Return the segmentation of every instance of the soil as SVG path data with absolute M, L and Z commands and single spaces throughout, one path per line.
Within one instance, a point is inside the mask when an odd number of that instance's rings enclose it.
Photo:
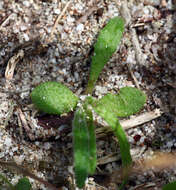
M 77 95 L 82 97 L 87 84 L 91 62 L 91 56 L 93 52 L 93 46 L 96 41 L 98 33 L 113 16 L 122 16 L 126 22 L 125 31 L 119 47 L 103 70 L 96 84 L 93 96 L 99 98 L 109 92 L 116 93 L 121 87 L 130 86 L 140 88 L 147 96 L 147 102 L 144 108 L 138 116 L 158 109 L 162 114 L 148 121 L 127 130 L 126 131 L 131 147 L 131 152 L 134 164 L 145 163 L 146 159 L 157 152 L 161 156 L 156 156 L 158 167 L 154 161 L 152 166 L 147 165 L 136 172 L 131 173 L 129 180 L 124 189 L 133 190 L 148 189 L 162 189 L 163 185 L 176 179 L 175 164 L 169 158 L 174 156 L 176 145 L 176 60 L 175 56 L 176 50 L 176 0 L 170 0 L 92 0 L 13 0 L 0 1 L 0 164 L 0 174 L 7 177 L 13 185 L 23 176 L 28 176 L 32 185 L 32 189 L 37 190 L 53 189 L 39 180 L 34 180 L 32 174 L 53 185 L 56 189 L 69 190 L 76 189 L 74 180 L 71 125 L 74 112 L 61 116 L 48 115 L 37 111 L 30 100 L 30 93 L 37 85 L 45 81 L 58 81 L 65 85 Z M 97 136 L 97 149 L 98 165 L 95 175 L 88 177 L 85 189 L 92 190 L 113 190 L 117 189 L 122 182 L 121 161 L 118 142 L 112 134 L 105 130 Z M 8 189 L 4 183 L 0 180 L 0 189 Z M 25 171 L 21 170 L 18 165 L 22 166 Z M 137 117 L 133 115 L 130 119 Z

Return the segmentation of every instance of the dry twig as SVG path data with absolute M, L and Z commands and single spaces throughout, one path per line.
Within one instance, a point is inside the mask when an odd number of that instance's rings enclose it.
M 129 169 L 128 167 L 128 172 L 129 176 L 139 174 L 143 174 L 143 173 L 148 171 L 151 170 L 155 172 L 158 172 L 163 170 L 164 169 L 171 169 L 176 168 L 176 153 L 171 153 L 155 152 L 154 154 L 147 158 L 140 159 L 134 162 L 132 166 Z M 115 171 L 109 176 L 108 175 L 109 181 L 109 183 L 117 183 L 117 182 L 121 183 L 123 179 L 123 173 L 126 172 L 126 168 L 120 168 L 122 169 L 118 169 Z M 148 184 L 149 183 L 145 184 L 145 187 L 150 187 L 155 186 L 157 185 L 152 183 Z M 141 189 L 140 187 L 139 189 Z
M 98 163 L 96 164 L 101 165 L 106 164 L 112 162 L 119 160 L 120 160 L 120 154 L 117 155 L 117 153 L 111 153 L 113 154 L 109 154 L 106 156 L 102 157 L 98 159 Z
M 10 103 L 10 109 L 9 107 L 8 113 L 5 120 L 4 125 L 4 127 L 6 127 L 8 123 L 8 122 L 10 119 L 13 113 L 14 108 L 15 104 L 14 105 L 13 101 L 10 101 L 9 105 Z
M 158 172 L 164 169 L 171 169 L 176 168 L 176 153 L 169 153 L 159 152 L 155 152 L 153 155 L 147 158 L 140 159 L 134 162 L 133 166 L 130 169 L 129 175 L 136 174 L 140 174 L 150 170 L 157 172 Z M 116 170 L 113 175 L 113 181 L 115 180 L 116 182 L 116 175 L 115 175 L 117 172 Z M 122 174 L 123 168 L 121 172 L 118 171 L 118 174 Z
M 54 190 L 58 190 L 58 188 L 57 188 L 53 185 L 49 183 L 41 178 L 33 174 L 26 169 L 22 166 L 18 165 L 14 162 L 9 162 L 1 161 L 0 159 L 0 165 L 5 166 L 20 173 L 21 175 L 21 173 L 26 176 L 30 176 L 29 177 L 34 179 L 38 181 L 48 187 L 49 189 Z
M 91 7 L 89 10 L 88 8 L 88 12 L 87 10 L 84 15 L 76 22 L 76 25 L 81 24 L 79 23 L 84 23 L 91 14 L 96 10 L 97 10 L 98 7 L 96 6 Z
M 135 127 L 144 123 L 148 122 L 161 116 L 162 112 L 158 109 L 155 110 L 150 112 L 144 113 L 138 116 L 135 116 L 135 117 L 128 120 L 124 120 L 120 121 L 120 123 L 125 130 L 129 129 L 133 127 Z M 103 164 L 107 164 L 107 163 L 119 160 L 121 158 L 118 156 L 113 154 L 112 156 L 111 154 L 106 156 L 98 160 L 98 164 L 100 165 Z M 111 128 L 106 126 L 107 127 L 103 127 L 96 129 L 96 138 L 99 138 L 105 136 L 107 132 L 111 132 Z
M 10 58 L 10 60 L 9 60 L 6 68 L 5 75 L 6 80 L 11 80 L 13 77 L 14 72 L 16 65 L 19 61 L 21 59 L 24 57 L 24 51 L 22 50 L 20 50 L 17 54 Z
M 140 89 L 139 83 L 135 76 L 129 63 L 127 63 L 127 66 L 130 73 L 132 77 L 137 88 Z
M 0 26 L 0 30 L 5 30 L 5 26 L 9 21 L 15 14 L 13 13 L 11 14 L 4 20 Z
M 125 130 L 132 128 L 145 123 L 157 118 L 161 116 L 162 114 L 162 112 L 158 109 L 153 110 L 155 111 L 151 111 L 146 113 L 140 114 L 142 115 L 135 116 L 132 118 L 128 120 L 121 120 L 120 123 Z M 111 132 L 111 128 L 104 124 L 102 125 L 105 127 L 101 127 L 97 129 L 96 130 L 96 134 L 97 138 L 98 138 L 102 137 L 106 135 L 105 133 Z
M 20 108 L 17 108 L 17 112 L 20 120 L 24 128 L 30 139 L 30 140 L 34 140 L 35 138 L 33 134 L 31 133 L 31 129 L 29 127 L 25 116 Z
M 130 11 L 128 7 L 128 3 L 127 0 L 124 0 L 122 4 L 121 3 L 120 11 L 122 15 L 126 22 L 126 25 L 129 26 L 130 34 L 131 34 L 131 38 L 133 45 L 135 51 L 136 59 L 139 65 L 145 65 L 145 60 L 140 46 L 136 32 L 135 28 L 134 28 L 130 26 L 131 24 L 131 19 L 132 21 Z
M 58 23 L 66 11 L 71 2 L 72 1 L 68 1 L 61 13 L 57 18 L 52 29 L 50 36 L 48 39 L 47 43 L 51 42 L 53 38 L 56 28 L 58 24 Z

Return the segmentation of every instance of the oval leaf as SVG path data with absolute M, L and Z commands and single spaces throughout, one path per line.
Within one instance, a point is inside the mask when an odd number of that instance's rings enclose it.
M 46 82 L 41 84 L 34 89 L 31 94 L 31 97 L 32 101 L 40 111 L 51 114 L 60 114 L 69 112 L 75 108 L 77 104 L 78 98 L 78 97 L 73 94 L 68 88 L 60 83 L 56 82 L 53 82 L 49 81 L 51 82 Z
M 89 137 L 86 119 L 86 114 L 80 109 L 78 109 L 75 113 L 73 123 L 73 140 L 74 158 L 74 169 L 75 173 L 76 183 L 79 188 L 83 188 L 85 183 L 85 181 L 88 175 L 89 169 L 89 146 L 88 148 Z
M 105 96 L 99 100 L 93 105 L 95 110 L 96 110 L 99 112 L 109 113 L 114 113 L 116 116 L 123 117 L 129 116 L 138 112 L 144 105 L 146 101 L 146 95 L 141 91 L 135 88 L 131 87 L 125 87 L 121 89 L 120 90 L 118 95 L 110 94 L 109 94 Z
M 86 100 L 84 105 L 83 105 L 85 110 L 86 116 L 87 125 L 88 129 L 89 139 L 88 143 L 89 153 L 89 169 L 88 173 L 92 175 L 94 174 L 96 167 L 97 162 L 96 149 L 96 141 L 95 130 L 95 126 L 93 122 L 93 116 L 92 111 L 89 107 L 89 104 L 86 104 L 90 101 L 88 100 Z M 89 99 L 88 97 L 87 99 Z
M 92 58 L 92 62 L 90 71 L 90 75 L 87 88 L 86 91 L 87 94 L 91 94 L 96 81 L 98 78 L 100 73 L 104 67 L 104 66 L 109 60 L 112 55 L 116 50 L 118 45 L 119 45 L 122 35 L 124 31 L 124 21 L 122 18 L 118 17 L 115 17 L 111 19 L 105 27 L 101 30 L 96 43 L 94 47 L 94 54 Z
M 88 174 L 93 174 L 96 168 L 96 142 L 95 131 L 95 127 L 93 123 L 93 118 L 92 111 L 86 106 L 88 105 L 84 105 L 85 110 L 79 109 L 76 111 L 73 122 L 73 139 L 74 157 L 75 175 L 76 179 L 76 183 L 79 188 L 83 187 Z
M 175 181 L 173 182 L 172 182 L 168 184 L 167 184 L 161 189 L 164 190 L 175 190 L 176 188 L 176 181 Z
M 25 177 L 20 179 L 19 180 L 17 184 L 16 186 L 15 184 L 15 190 L 31 190 L 31 186 L 32 187 L 30 183 L 28 178 Z

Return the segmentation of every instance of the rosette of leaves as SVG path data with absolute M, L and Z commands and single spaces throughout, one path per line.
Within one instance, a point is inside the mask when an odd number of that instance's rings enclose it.
M 93 174 L 96 168 L 96 148 L 95 127 L 93 122 L 92 109 L 106 121 L 112 129 L 117 138 L 118 138 L 122 160 L 123 167 L 128 168 L 132 161 L 130 153 L 130 147 L 125 133 L 119 122 L 118 117 L 125 117 L 137 113 L 143 106 L 146 100 L 145 94 L 136 88 L 128 87 L 120 89 L 119 94 L 107 94 L 99 100 L 97 100 L 90 96 L 86 98 L 85 102 L 83 102 L 81 107 L 77 108 L 74 117 L 72 125 L 73 127 L 73 142 L 74 164 L 75 177 L 77 186 L 80 188 L 84 187 L 85 181 L 89 174 Z M 92 58 L 92 62 L 89 80 L 87 88 L 87 93 L 92 93 L 93 88 L 98 77 L 104 66 L 115 51 L 121 39 L 124 28 L 124 24 L 123 19 L 116 17 L 109 21 L 109 22 L 101 32 L 95 45 L 95 53 Z M 60 83 L 52 82 L 46 82 L 35 88 L 31 94 L 32 101 L 38 108 L 41 111 L 52 114 L 60 114 L 68 112 L 75 109 L 78 101 L 78 98 L 66 87 Z
M 112 129 L 114 133 L 117 137 L 119 141 L 120 148 L 122 159 L 123 167 L 129 167 L 132 161 L 130 153 L 130 147 L 124 131 L 117 117 L 125 117 L 133 114 L 139 111 L 143 106 L 146 100 L 146 97 L 143 92 L 135 88 L 131 87 L 125 87 L 120 90 L 118 94 L 108 94 L 103 97 L 99 100 L 97 100 L 92 97 L 88 97 L 83 104 L 82 108 L 78 108 L 75 113 L 73 121 L 73 139 L 74 159 L 74 163 L 76 182 L 77 186 L 81 189 L 84 185 L 85 181 L 89 174 L 93 174 L 96 168 L 96 148 L 95 127 L 93 122 L 92 109 L 100 115 L 109 125 Z M 33 94 L 35 99 L 34 105 L 37 101 L 37 97 L 39 97 L 39 105 L 45 104 L 44 110 L 42 106 L 40 109 L 41 110 L 47 113 L 60 113 L 60 108 L 65 107 L 66 100 L 64 100 L 64 105 L 62 105 L 62 100 L 60 96 L 56 93 L 63 89 L 63 85 L 58 84 L 60 85 L 55 88 L 56 82 L 48 82 L 42 84 L 33 91 L 31 95 L 33 101 Z M 70 106 L 71 104 L 69 100 L 72 99 L 68 96 L 74 97 L 74 102 L 78 98 L 72 94 L 72 93 L 68 88 L 65 92 L 70 110 L 74 109 L 76 102 L 72 108 Z M 54 105 L 56 101 L 60 105 Z M 61 88 L 60 90 L 56 91 L 57 88 Z M 44 89 L 40 89 L 43 87 L 44 85 Z M 40 98 L 44 96 L 44 99 Z M 63 109 L 64 111 L 69 109 Z

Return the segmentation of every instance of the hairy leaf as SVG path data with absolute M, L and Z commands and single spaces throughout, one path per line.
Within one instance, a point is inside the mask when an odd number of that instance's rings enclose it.
M 75 113 L 74 119 L 73 122 L 73 139 L 74 157 L 74 166 L 76 181 L 76 183 L 79 188 L 83 188 L 85 181 L 88 175 L 89 165 L 89 146 L 88 148 L 89 137 L 86 119 L 86 114 L 80 109 L 78 109 Z
M 95 83 L 98 78 L 100 73 L 104 67 L 104 66 L 109 60 L 112 55 L 116 50 L 118 45 L 119 45 L 124 29 L 124 21 L 122 18 L 118 17 L 115 17 L 111 19 L 105 27 L 101 30 L 96 43 L 94 47 L 94 54 L 92 58 L 92 62 L 90 71 L 90 75 L 87 88 L 86 91 L 87 94 L 91 94 L 94 87 Z
M 78 97 L 73 94 L 71 90 L 70 90 L 65 86 L 60 83 L 56 82 L 53 82 L 49 81 L 51 82 L 46 82 L 41 84 L 34 89 L 31 94 L 31 97 L 32 101 L 40 111 L 51 114 L 60 114 L 69 112 L 74 109 L 77 104 L 78 98 Z
M 84 108 L 85 108 L 87 124 L 89 136 L 89 140 L 88 144 L 89 150 L 89 171 L 88 173 L 92 175 L 94 174 L 96 167 L 97 160 L 96 157 L 96 141 L 95 130 L 95 126 L 93 122 L 93 117 L 92 112 L 88 105 L 85 105 Z
M 88 173 L 91 175 L 93 175 L 95 171 L 97 162 L 96 149 L 96 144 L 95 129 L 95 124 L 94 126 L 93 122 L 89 122 L 88 124 L 89 138 L 89 169 Z
M 114 133 L 119 141 L 120 151 L 121 154 L 123 167 L 128 167 L 132 163 L 132 159 L 130 153 L 130 146 L 129 144 L 125 133 L 117 118 L 116 114 L 113 112 L 106 111 L 105 109 L 101 110 L 97 109 L 96 108 L 95 106 L 95 111 L 105 120 L 112 129 Z
M 74 158 L 74 165 L 76 181 L 77 186 L 80 188 L 84 187 L 85 181 L 88 175 L 89 174 L 93 174 L 95 170 L 96 166 L 96 147 L 95 132 L 93 122 L 92 111 L 87 108 L 85 112 L 81 108 L 76 111 L 73 122 L 73 138 Z
M 25 177 L 20 179 L 19 180 L 17 184 L 16 186 L 15 184 L 15 190 L 31 190 L 31 186 L 32 187 L 30 183 L 28 178 Z
M 117 116 L 122 117 L 129 116 L 138 112 L 144 105 L 146 101 L 146 95 L 141 91 L 135 88 L 131 87 L 125 87 L 121 89 L 120 88 L 119 94 L 116 95 L 112 94 L 108 94 L 106 95 L 98 101 L 96 103 L 94 106 L 97 111 L 105 113 L 103 114 L 105 115 L 110 113 L 108 112 L 111 112 L 115 114 Z
M 122 159 L 123 166 L 126 167 L 130 165 L 132 161 L 130 153 L 130 147 L 127 138 L 123 129 L 118 120 L 117 116 L 123 117 L 128 116 L 137 112 L 142 108 L 146 100 L 146 97 L 143 92 L 135 88 L 130 87 L 126 87 L 121 89 L 118 95 L 109 94 L 105 96 L 99 100 L 95 101 L 96 100 L 92 101 L 92 105 L 94 110 L 107 122 L 112 129 L 114 133 L 117 137 L 119 141 L 120 148 Z

